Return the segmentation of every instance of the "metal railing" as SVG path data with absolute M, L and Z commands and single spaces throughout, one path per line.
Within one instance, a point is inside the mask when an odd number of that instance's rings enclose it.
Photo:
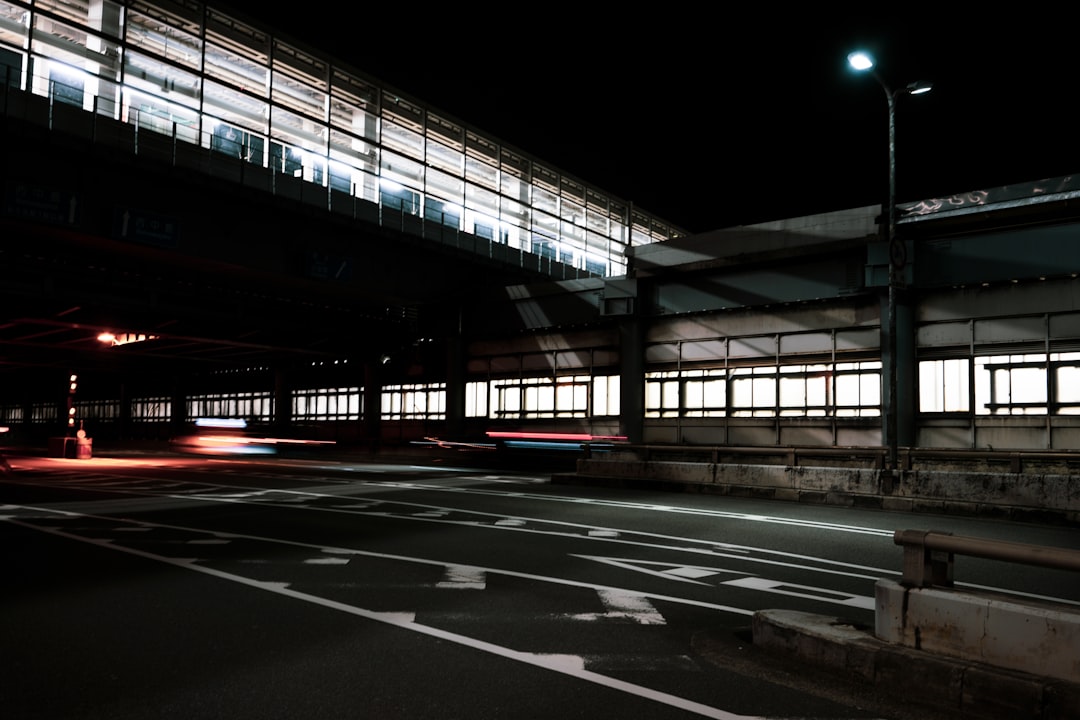
M 713 464 L 751 460 L 794 467 L 813 465 L 852 465 L 873 469 L 886 469 L 888 451 L 885 447 L 863 446 L 842 447 L 838 446 L 723 446 L 655 444 L 600 443 L 595 450 L 605 453 L 613 449 L 623 453 L 633 453 L 641 462 L 697 462 Z M 941 466 L 950 464 L 981 463 L 1000 467 L 1002 472 L 1020 473 L 1035 466 L 1043 467 L 1053 464 L 1072 470 L 1080 468 L 1080 451 L 1002 450 L 983 450 L 928 448 L 899 448 L 898 455 L 900 470 L 912 470 L 921 464 Z M 582 446 L 585 459 L 592 457 L 594 449 L 587 442 Z
M 894 543 L 903 547 L 903 570 L 901 584 L 910 587 L 952 587 L 954 562 L 956 554 L 1048 568 L 1080 571 L 1080 551 L 1054 547 L 954 535 L 946 532 L 911 530 L 899 530 L 894 533 Z

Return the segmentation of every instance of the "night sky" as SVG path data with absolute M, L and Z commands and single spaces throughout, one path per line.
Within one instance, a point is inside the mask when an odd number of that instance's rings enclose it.
M 917 7 L 885 16 L 788 9 L 772 3 L 727 13 L 724 5 L 658 3 L 642 11 L 626 5 L 604 12 L 578 4 L 541 4 L 539 17 L 520 5 L 500 16 L 495 5 L 481 13 L 446 4 L 433 11 L 397 4 L 347 6 L 322 0 L 309 0 L 267 20 L 282 35 L 319 49 L 477 129 L 692 232 L 875 204 L 886 198 L 888 175 L 888 117 L 885 91 L 872 76 L 850 72 L 845 57 L 851 49 L 867 49 L 877 56 L 880 73 L 893 89 L 915 81 L 933 81 L 931 94 L 900 97 L 896 106 L 897 194 L 901 202 L 1080 173 L 1080 144 L 1074 124 L 1078 94 L 1076 43 L 1070 17 L 1027 6 L 1037 17 L 995 16 L 988 5 L 964 4 L 964 15 Z M 227 4 L 259 18 L 270 4 L 235 1 Z M 312 11 L 298 19 L 297 7 Z

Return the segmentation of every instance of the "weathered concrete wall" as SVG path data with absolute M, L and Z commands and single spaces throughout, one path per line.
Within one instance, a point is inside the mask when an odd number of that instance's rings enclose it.
M 938 512 L 1047 522 L 1080 523 L 1080 479 L 1068 474 L 981 471 L 969 472 L 919 469 L 895 472 L 859 467 L 771 465 L 638 460 L 630 454 L 613 454 L 578 459 L 576 475 L 594 480 L 601 479 L 616 484 L 647 486 L 678 485 L 680 489 L 760 498 L 875 508 L 897 511 Z
M 1023 603 L 987 593 L 959 591 L 954 588 L 909 588 L 889 580 L 879 580 L 875 587 L 875 636 L 881 640 L 928 652 L 1080 684 L 1080 615 L 1075 608 L 1031 601 Z

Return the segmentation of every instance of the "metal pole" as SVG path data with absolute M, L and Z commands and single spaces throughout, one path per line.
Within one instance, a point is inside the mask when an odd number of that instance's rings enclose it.
M 897 295 L 902 267 L 903 254 L 896 237 L 895 224 L 896 187 L 895 148 L 895 107 L 896 95 L 882 82 L 888 101 L 889 145 L 889 186 L 887 216 L 888 227 L 887 234 L 889 257 L 888 302 L 888 374 L 887 421 L 884 429 L 888 446 L 888 468 L 894 472 L 898 469 L 898 424 L 899 420 L 897 391 L 898 379 L 897 356 L 898 349 L 897 336 Z

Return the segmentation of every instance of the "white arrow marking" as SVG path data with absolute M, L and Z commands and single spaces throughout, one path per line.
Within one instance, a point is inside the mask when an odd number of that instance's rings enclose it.
M 741 572 L 717 568 L 708 568 L 700 566 L 689 566 L 663 562 L 640 560 L 624 560 L 606 557 L 586 555 L 573 555 L 573 556 L 660 577 L 702 585 L 709 585 L 693 579 L 721 574 L 735 574 L 746 575 Z M 655 570 L 642 567 L 647 565 L 660 566 L 666 568 L 662 570 Z
M 722 584 L 773 593 L 816 600 L 867 609 L 875 609 L 875 601 L 873 597 L 853 595 L 827 589 L 788 583 L 757 577 L 746 577 L 722 582 Z

